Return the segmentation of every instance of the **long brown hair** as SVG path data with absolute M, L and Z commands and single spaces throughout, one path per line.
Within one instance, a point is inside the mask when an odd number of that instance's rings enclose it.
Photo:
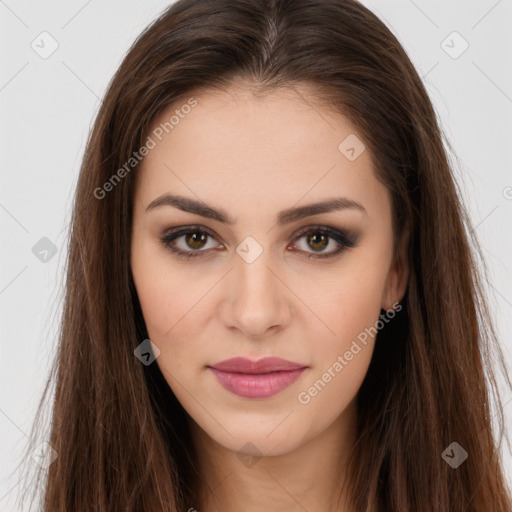
M 379 332 L 368 374 L 358 394 L 358 435 L 350 463 L 351 498 L 354 511 L 419 512 L 511 512 L 512 504 L 500 463 L 500 446 L 503 436 L 503 408 L 493 366 L 503 360 L 484 294 L 485 267 L 443 145 L 444 136 L 420 77 L 396 37 L 372 12 L 354 0 L 180 0 L 168 8 L 137 38 L 109 85 L 88 140 L 76 191 L 68 251 L 65 298 L 58 350 L 32 430 L 39 434 L 43 405 L 54 382 L 53 409 L 47 440 L 58 455 L 46 471 L 40 467 L 37 478 L 44 512 L 185 511 L 193 507 L 200 482 L 185 413 L 155 364 L 145 366 L 134 355 L 134 349 L 148 336 L 129 268 L 133 194 L 137 165 L 125 165 L 145 143 L 152 121 L 168 106 L 191 98 L 200 90 L 227 88 L 239 79 L 251 85 L 258 96 L 283 86 L 312 85 L 325 105 L 348 118 L 360 131 L 375 163 L 376 175 L 392 192 L 394 232 L 397 241 L 407 225 L 412 230 L 408 250 L 410 278 L 400 314 Z M 442 453 L 455 441 L 469 454 L 459 468 L 450 467 Z M 33 434 L 30 449 L 42 440 Z M 500 427 L 499 444 L 493 423 Z M 500 366 L 510 386 L 507 369 Z

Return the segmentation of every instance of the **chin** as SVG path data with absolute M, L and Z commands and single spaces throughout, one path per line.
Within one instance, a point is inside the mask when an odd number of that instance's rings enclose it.
M 203 429 L 203 435 L 206 435 L 224 448 L 233 451 L 241 456 L 244 455 L 256 457 L 267 457 L 283 455 L 292 451 L 301 445 L 307 438 L 306 432 L 296 432 L 289 423 L 286 427 L 276 422 L 273 427 L 269 427 L 268 422 L 263 422 L 260 428 L 256 428 L 254 420 L 251 427 L 241 423 L 237 425 L 230 423 L 229 433 L 221 428 L 216 428 L 208 430 Z

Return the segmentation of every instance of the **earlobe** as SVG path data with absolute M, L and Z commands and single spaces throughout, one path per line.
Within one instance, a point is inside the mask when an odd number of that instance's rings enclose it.
M 393 309 L 392 306 L 403 299 L 406 291 L 409 278 L 409 274 L 410 270 L 409 265 L 408 251 L 410 238 L 410 230 L 408 225 L 404 229 L 400 240 L 391 266 L 388 275 L 382 301 L 382 309 L 387 310 Z

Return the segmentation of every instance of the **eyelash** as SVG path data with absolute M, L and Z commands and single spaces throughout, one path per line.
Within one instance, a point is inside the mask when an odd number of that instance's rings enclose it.
M 346 232 L 341 231 L 325 226 L 309 227 L 302 231 L 297 235 L 292 243 L 294 244 L 306 235 L 311 233 L 316 234 L 323 234 L 337 242 L 342 247 L 333 252 L 325 254 L 316 254 L 312 253 L 303 257 L 318 259 L 331 258 L 343 252 L 348 248 L 352 248 L 356 246 L 356 237 Z M 178 228 L 169 232 L 164 236 L 160 240 L 163 246 L 170 251 L 180 257 L 188 259 L 198 257 L 202 257 L 202 253 L 208 252 L 208 250 L 196 250 L 184 251 L 172 245 L 174 241 L 184 235 L 193 233 L 198 234 L 204 234 L 212 238 L 216 238 L 208 231 L 198 226 L 189 226 L 185 228 Z

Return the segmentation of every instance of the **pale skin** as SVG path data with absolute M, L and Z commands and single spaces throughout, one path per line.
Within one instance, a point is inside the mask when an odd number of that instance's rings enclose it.
M 390 191 L 375 177 L 370 151 L 365 150 L 352 162 L 337 147 L 351 133 L 361 138 L 356 128 L 341 115 L 315 104 L 311 88 L 281 89 L 263 99 L 256 99 L 244 83 L 225 91 L 210 91 L 193 95 L 198 103 L 149 153 L 137 170 L 131 250 L 131 266 L 149 337 L 161 352 L 156 361 L 169 385 L 188 414 L 202 474 L 203 490 L 191 507 L 199 512 L 271 511 L 350 512 L 341 485 L 347 478 L 345 464 L 356 434 L 356 397 L 371 359 L 375 339 L 370 336 L 359 352 L 306 404 L 298 400 L 299 393 L 306 391 L 348 350 L 359 334 L 379 321 L 379 314 L 403 298 L 409 273 L 406 258 L 407 237 L 403 237 L 394 253 Z M 255 360 L 273 355 L 309 366 L 291 386 L 266 399 L 241 398 L 221 387 L 207 366 L 238 355 Z M 237 220 L 231 225 L 168 205 L 146 209 L 155 199 L 167 193 L 201 201 Z M 276 222 L 279 211 L 339 197 L 359 203 L 364 209 L 346 208 L 309 216 L 281 225 Z M 195 258 L 178 257 L 160 242 L 171 229 L 191 226 L 192 235 L 199 227 L 208 233 L 204 241 L 183 234 L 173 242 L 180 250 L 202 254 Z M 355 247 L 347 247 L 328 236 L 324 243 L 308 239 L 308 234 L 323 226 L 355 235 Z M 235 251 L 249 235 L 263 251 L 250 264 Z M 154 126 L 168 119 L 179 105 L 173 105 L 156 120 Z M 328 258 L 307 258 L 316 254 L 333 254 L 340 246 L 344 250 Z

